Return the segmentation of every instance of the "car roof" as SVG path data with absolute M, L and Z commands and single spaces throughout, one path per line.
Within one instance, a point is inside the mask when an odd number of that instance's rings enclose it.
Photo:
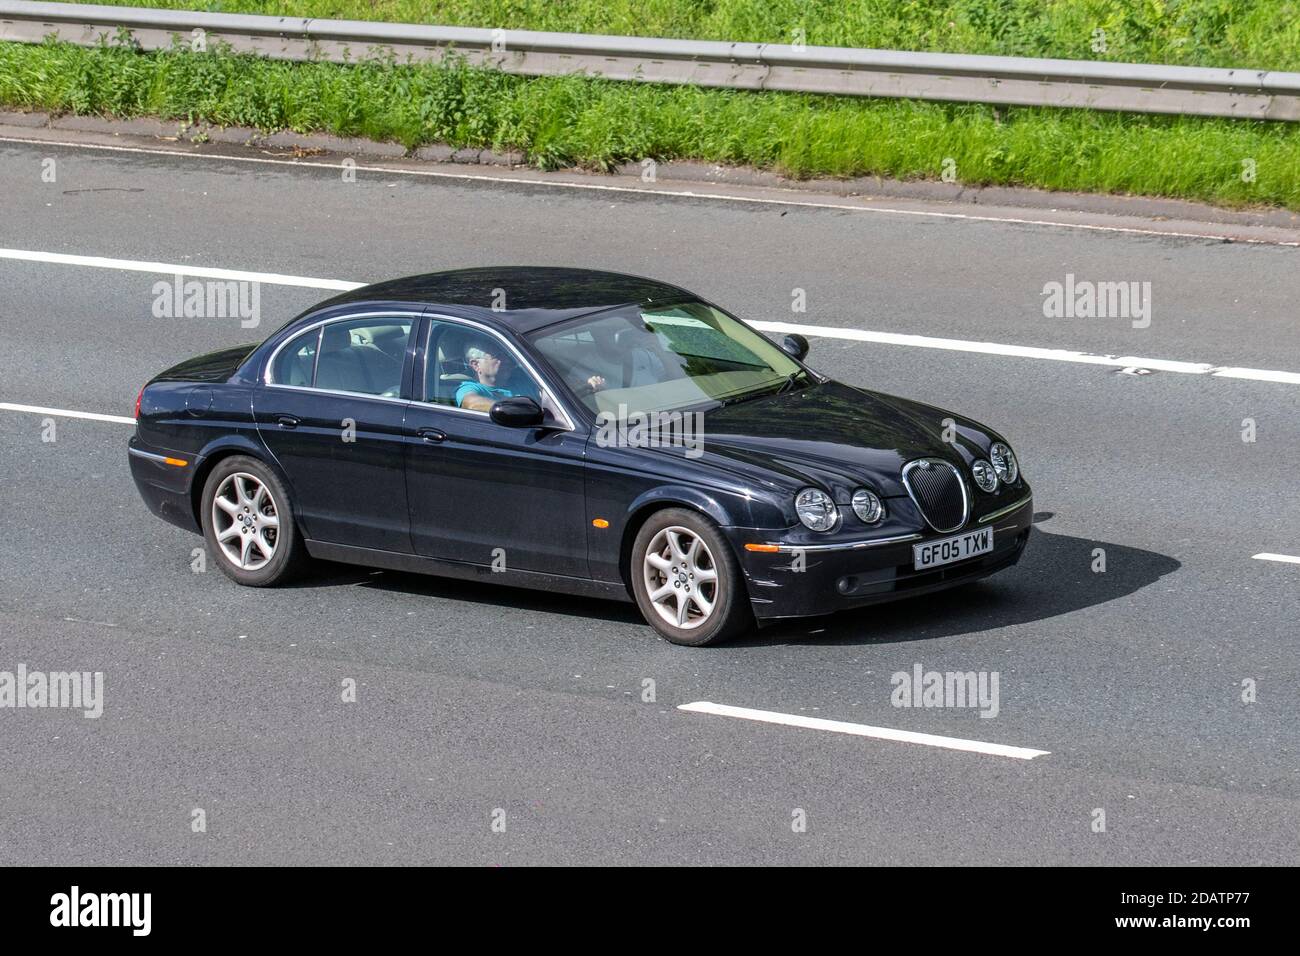
M 389 280 L 357 288 L 313 307 L 312 314 L 328 308 L 366 303 L 413 303 L 428 307 L 430 311 L 494 322 L 523 334 L 573 317 L 623 305 L 650 305 L 696 297 L 679 287 L 646 278 L 612 272 L 562 267 L 502 266 L 445 271 Z M 492 308 L 498 297 L 504 297 L 503 308 Z

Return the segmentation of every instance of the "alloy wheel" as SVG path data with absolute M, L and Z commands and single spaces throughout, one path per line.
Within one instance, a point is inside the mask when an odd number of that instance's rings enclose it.
M 259 478 L 246 472 L 237 472 L 227 477 L 216 490 L 212 505 L 212 525 L 215 538 L 226 559 L 243 571 L 253 571 L 264 567 L 274 556 L 279 533 L 279 512 L 271 492 Z
M 643 572 L 647 595 L 655 610 L 665 622 L 678 629 L 694 629 L 704 624 L 712 615 L 720 594 L 717 568 L 709 548 L 698 534 L 683 526 L 670 526 L 659 531 L 650 541 L 643 559 Z

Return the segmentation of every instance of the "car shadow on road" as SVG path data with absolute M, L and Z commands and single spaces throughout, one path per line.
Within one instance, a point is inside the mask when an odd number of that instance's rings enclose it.
M 982 580 L 946 591 L 821 617 L 775 624 L 739 640 L 737 644 L 766 645 L 801 643 L 829 644 L 906 642 L 954 636 L 1014 625 L 1032 623 L 1127 597 L 1181 568 L 1180 562 L 1164 554 L 1103 541 L 1048 532 L 1040 524 L 1051 515 L 1035 516 L 1037 526 L 1019 565 Z M 1094 571 L 1098 548 L 1104 552 L 1104 571 Z
M 730 641 L 724 646 L 806 644 L 889 643 L 942 638 L 1042 620 L 1103 604 L 1131 595 L 1182 567 L 1179 561 L 1159 553 L 1093 539 L 1050 533 L 1042 527 L 1052 513 L 1035 514 L 1036 530 L 1019 565 L 980 581 L 937 593 L 825 616 L 778 623 Z M 636 605 L 479 582 L 392 571 L 378 571 L 321 561 L 317 572 L 295 583 L 302 587 L 358 586 L 417 596 L 527 610 L 646 627 Z M 1093 571 L 1097 549 L 1104 551 L 1105 572 Z

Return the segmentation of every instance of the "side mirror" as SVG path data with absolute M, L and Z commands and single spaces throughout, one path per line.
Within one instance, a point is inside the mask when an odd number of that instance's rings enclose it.
M 782 350 L 797 360 L 802 360 L 807 354 L 809 350 L 809 344 L 807 339 L 803 335 L 795 333 L 786 336 L 782 339 L 780 346 Z
M 536 427 L 543 424 L 545 413 L 537 401 L 528 396 L 514 396 L 499 400 L 492 405 L 488 415 L 494 423 L 507 427 L 516 428 Z

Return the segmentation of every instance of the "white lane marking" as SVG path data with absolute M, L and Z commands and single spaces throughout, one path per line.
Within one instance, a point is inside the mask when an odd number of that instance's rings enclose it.
M 1270 553 L 1261 553 L 1253 555 L 1253 559 L 1278 562 L 1285 563 L 1300 564 L 1300 556 Z
M 0 258 L 24 261 L 103 268 L 110 269 L 196 277 L 348 291 L 363 284 L 342 281 L 280 274 L 211 268 L 192 265 L 110 258 L 16 249 L 0 248 Z
M 1005 344 L 828 326 L 753 320 L 752 325 L 760 330 L 783 333 L 796 332 L 813 336 L 873 343 L 1123 368 L 1140 368 L 1177 373 L 1300 385 L 1300 373 L 1286 371 L 1225 366 L 1150 357 L 1103 355 L 1071 350 Z M 361 288 L 365 283 L 323 278 L 191 266 L 184 264 L 130 260 L 0 248 L 0 258 L 63 265 L 71 265 L 234 280 L 341 291 Z
M 1275 382 L 1291 384 L 1300 384 L 1300 373 L 1233 367 L 1217 367 L 1210 374 L 1216 377 Z
M 480 182 L 492 182 L 573 189 L 726 201 L 763 205 L 778 205 L 994 223 L 1003 223 L 1152 236 L 1161 236 L 1291 247 L 1300 247 L 1300 240 L 1288 240 L 1231 236 L 1224 233 L 1174 231 L 1050 220 L 909 209 L 788 198 L 743 196 L 652 187 L 588 183 L 486 174 L 459 173 L 370 165 L 347 167 L 342 163 L 205 153 L 181 150 L 0 136 L 0 142 L 170 156 L 185 158 L 333 169 L 349 168 L 361 172 Z
M 1300 384 L 1300 373 L 1285 371 L 1232 367 L 1147 357 L 1103 355 L 1070 350 L 1033 347 L 846 328 L 778 322 L 755 321 L 749 324 L 763 331 L 786 333 L 796 332 L 816 336 L 874 343 L 1105 366 L 1123 368 L 1135 367 L 1186 374 L 1205 374 L 1215 377 L 1248 379 L 1288 384 Z
M 35 414 L 128 424 L 132 425 L 136 424 L 135 418 L 97 413 L 37 406 L 0 402 L 0 410 L 20 412 Z
M 929 746 L 1027 760 L 1051 753 L 1046 751 L 972 740 L 927 734 L 846 722 L 699 701 L 677 706 L 682 711 L 731 717 L 756 721 Z

